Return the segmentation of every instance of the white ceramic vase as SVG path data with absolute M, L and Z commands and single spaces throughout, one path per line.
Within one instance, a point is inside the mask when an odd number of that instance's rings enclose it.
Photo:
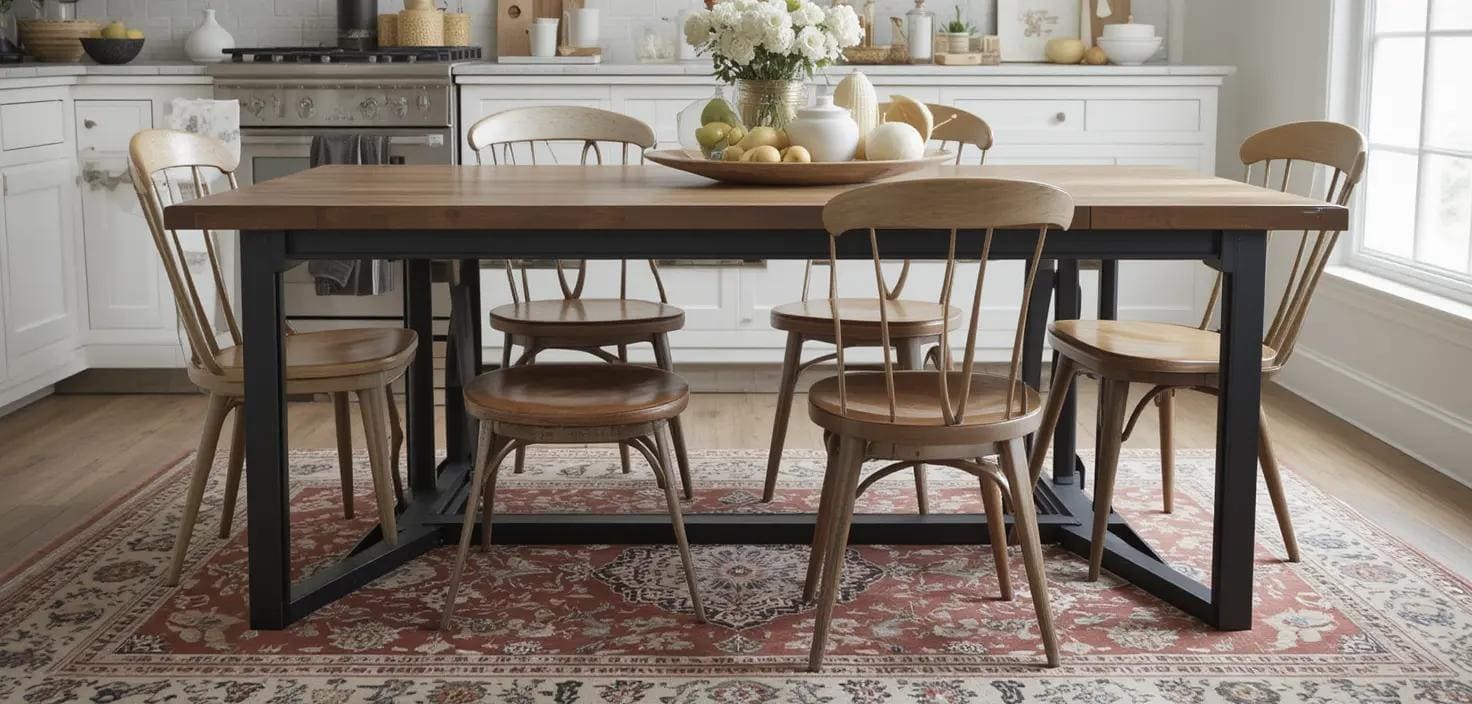
M 234 40 L 231 34 L 218 23 L 215 9 L 206 9 L 204 13 L 204 19 L 200 26 L 186 38 L 185 53 L 190 60 L 197 63 L 217 63 L 225 61 L 227 57 L 223 51 L 234 47 Z
M 815 105 L 800 109 L 797 114 L 797 118 L 787 125 L 786 130 L 792 144 L 806 148 L 814 162 L 846 162 L 854 159 L 859 140 L 859 128 L 847 109 L 835 106 L 832 95 L 818 96 Z

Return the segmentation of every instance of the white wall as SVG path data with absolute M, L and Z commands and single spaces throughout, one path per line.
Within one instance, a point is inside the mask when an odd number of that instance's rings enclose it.
M 1388 292 L 1384 284 L 1351 272 L 1327 275 L 1317 292 L 1293 360 L 1277 380 L 1287 388 L 1451 476 L 1472 486 L 1472 378 L 1465 370 L 1472 357 L 1472 319 Z M 1221 97 L 1219 175 L 1234 178 L 1242 176 L 1236 149 L 1243 138 L 1260 129 L 1283 122 L 1312 119 L 1353 119 L 1334 106 L 1345 100 L 1331 57 L 1354 50 L 1345 13 L 1356 11 L 1357 0 L 1190 0 L 1187 37 L 1188 62 L 1237 65 L 1238 73 L 1225 85 Z M 1292 256 L 1288 236 L 1279 235 L 1271 256 L 1279 263 Z M 1297 178 L 1299 190 L 1303 190 L 1309 179 Z M 1283 281 L 1282 265 L 1273 280 Z

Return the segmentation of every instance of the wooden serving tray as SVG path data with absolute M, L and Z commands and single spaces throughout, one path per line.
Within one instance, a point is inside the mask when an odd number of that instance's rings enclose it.
M 644 156 L 648 161 L 723 182 L 753 185 L 817 186 L 867 183 L 915 171 L 929 165 L 947 162 L 956 156 L 953 152 L 933 149 L 920 159 L 901 161 L 869 161 L 790 163 L 761 163 L 716 161 L 679 149 L 649 150 Z

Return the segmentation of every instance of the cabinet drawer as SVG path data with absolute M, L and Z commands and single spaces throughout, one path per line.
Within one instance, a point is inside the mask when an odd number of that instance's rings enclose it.
M 1078 132 L 1084 129 L 1085 103 L 1081 100 L 1019 100 L 997 99 L 957 99 L 954 106 L 975 114 L 985 120 L 998 133 L 1023 131 Z
M 65 139 L 64 119 L 65 115 L 65 105 L 63 100 L 42 100 L 29 102 L 19 102 L 0 105 L 0 147 L 6 152 L 63 143 Z
M 1201 127 L 1201 106 L 1198 100 L 1089 100 L 1087 111 L 1087 130 L 1094 132 L 1198 132 Z
M 126 153 L 132 136 L 138 132 L 153 127 L 152 102 L 145 100 L 78 100 L 75 105 L 79 151 Z

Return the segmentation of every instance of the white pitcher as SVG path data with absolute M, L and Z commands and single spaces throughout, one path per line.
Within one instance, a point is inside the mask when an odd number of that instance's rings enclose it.
M 580 48 L 593 48 L 598 46 L 599 38 L 599 10 L 595 8 L 583 8 L 574 10 L 568 10 L 563 12 L 564 38 L 564 43 L 570 46 Z

